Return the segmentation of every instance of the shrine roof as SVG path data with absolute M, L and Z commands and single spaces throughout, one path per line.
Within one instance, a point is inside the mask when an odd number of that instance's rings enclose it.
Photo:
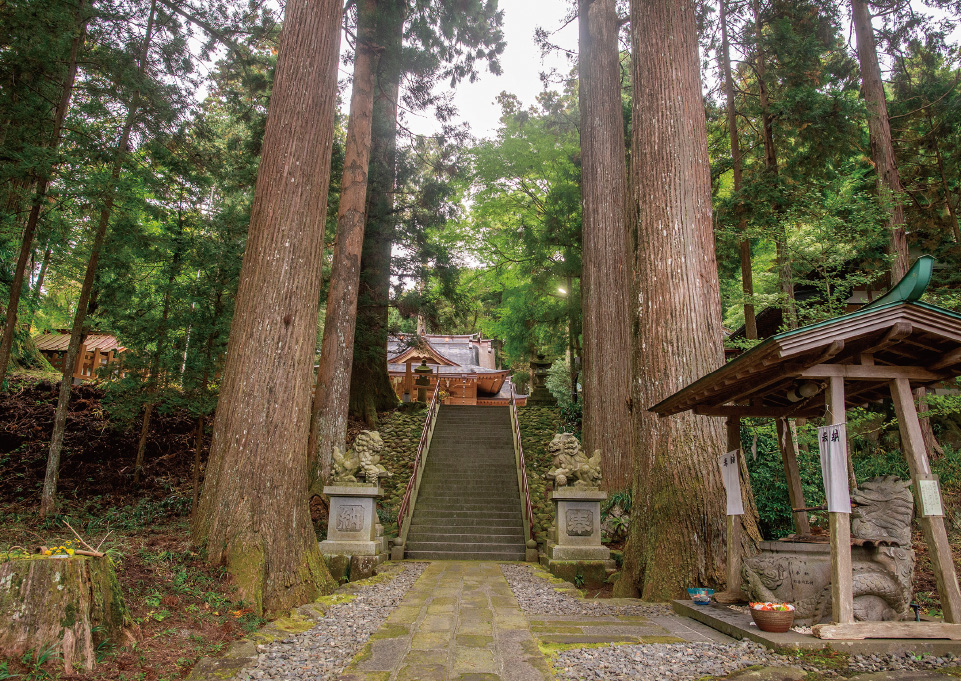
M 934 384 L 961 375 L 961 314 L 919 301 L 931 277 L 933 258 L 924 255 L 900 282 L 885 295 L 855 312 L 776 335 L 654 405 L 649 410 L 663 416 L 689 411 L 708 415 L 809 417 L 820 415 L 824 408 L 824 382 L 829 374 L 845 377 L 847 408 L 862 406 L 890 396 L 889 383 L 893 377 L 908 378 L 914 387 Z

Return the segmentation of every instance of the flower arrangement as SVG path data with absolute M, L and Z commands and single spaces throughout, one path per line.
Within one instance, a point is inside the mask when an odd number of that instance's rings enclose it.
M 752 609 L 762 611 L 786 612 L 796 610 L 794 605 L 787 603 L 763 602 L 750 602 L 749 604 Z

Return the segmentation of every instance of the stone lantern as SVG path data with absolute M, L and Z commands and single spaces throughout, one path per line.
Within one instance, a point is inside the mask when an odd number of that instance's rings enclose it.
M 545 359 L 544 354 L 538 354 L 537 359 L 530 362 L 531 368 L 531 383 L 532 391 L 527 400 L 527 405 L 548 406 L 554 406 L 557 402 L 555 398 L 546 386 L 547 379 L 552 362 Z
M 427 402 L 427 392 L 430 385 L 430 375 L 434 372 L 427 364 L 426 358 L 413 371 L 418 375 L 414 382 L 417 389 L 417 400 L 423 402 Z

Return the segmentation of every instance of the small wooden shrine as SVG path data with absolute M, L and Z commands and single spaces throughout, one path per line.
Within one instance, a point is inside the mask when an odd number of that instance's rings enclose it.
M 121 361 L 121 353 L 125 350 L 113 335 L 92 331 L 84 335 L 76 360 L 73 373 L 74 383 L 96 379 L 100 369 L 114 363 Z M 47 332 L 35 335 L 33 339 L 39 351 L 55 369 L 63 371 L 66 354 L 70 338 L 69 331 L 61 330 L 54 333 Z
M 811 532 L 788 418 L 824 417 L 826 426 L 846 424 L 846 410 L 889 398 L 893 400 L 915 498 L 915 510 L 928 547 L 946 624 L 931 625 L 912 622 L 854 622 L 850 504 L 845 512 L 830 512 L 831 619 L 837 626 L 822 625 L 814 630 L 821 638 L 961 638 L 961 595 L 947 535 L 936 475 L 932 475 L 912 390 L 932 387 L 961 375 L 961 315 L 920 301 L 933 272 L 933 258 L 924 255 L 891 291 L 856 312 L 774 336 L 650 408 L 663 418 L 684 412 L 727 418 L 728 451 L 741 449 L 739 427 L 741 417 L 769 417 L 775 419 L 797 535 L 801 540 Z M 736 523 L 728 515 L 728 591 L 741 590 L 741 556 L 737 553 Z

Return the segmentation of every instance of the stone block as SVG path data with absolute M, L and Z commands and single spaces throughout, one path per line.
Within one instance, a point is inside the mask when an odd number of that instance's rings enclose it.
M 375 500 L 382 495 L 380 488 L 368 485 L 342 485 L 325 486 L 324 493 L 330 498 L 330 510 L 327 536 L 329 541 L 340 542 L 373 542 L 377 537 L 376 531 L 377 523 Z
M 349 567 L 351 557 L 348 555 L 330 555 L 324 554 L 324 559 L 333 579 L 339 582 L 343 581 Z
M 557 577 L 574 584 L 581 579 L 584 587 L 599 588 L 604 585 L 608 577 L 608 571 L 612 565 L 612 561 L 602 560 L 551 560 L 548 565 L 549 571 Z
M 604 491 L 563 487 L 551 494 L 555 509 L 555 523 L 554 534 L 556 543 L 560 546 L 600 546 L 602 542 L 600 515 L 600 502 L 608 496 Z
M 321 552 L 325 555 L 355 555 L 376 556 L 380 551 L 380 546 L 378 542 L 372 541 L 340 541 L 326 540 L 319 543 Z
M 602 545 L 598 546 L 567 546 L 559 545 L 549 545 L 547 555 L 551 561 L 610 561 L 610 550 Z
M 369 578 L 376 574 L 376 567 L 380 561 L 377 556 L 359 555 L 353 555 L 350 559 L 350 581 L 356 581 Z
M 390 560 L 395 561 L 400 561 L 404 559 L 404 552 L 405 548 L 404 545 L 393 545 L 390 550 Z
M 525 561 L 534 563 L 538 562 L 538 551 L 535 547 L 534 549 L 528 548 L 525 552 Z

